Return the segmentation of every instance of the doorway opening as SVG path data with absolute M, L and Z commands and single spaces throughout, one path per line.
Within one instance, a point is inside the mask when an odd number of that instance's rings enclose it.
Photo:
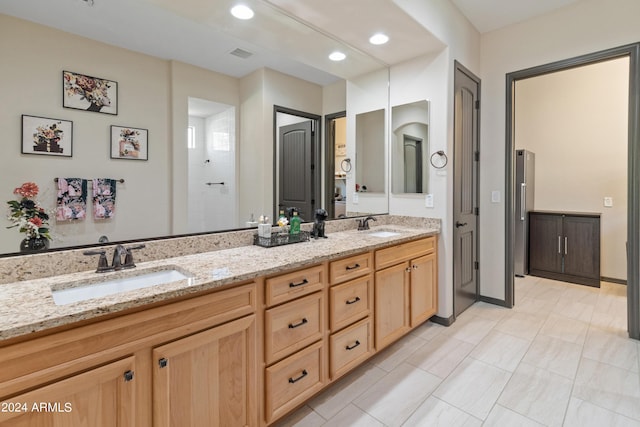
M 325 192 L 324 205 L 329 219 L 342 218 L 346 217 L 346 199 L 347 195 L 346 186 L 346 182 L 347 174 L 350 170 L 350 166 L 346 160 L 346 111 L 325 115 L 325 161 L 326 165 L 325 172 Z
M 629 337 L 640 339 L 640 299 L 639 295 L 640 263 L 640 240 L 638 236 L 640 229 L 640 161 L 640 132 L 637 114 L 640 104 L 640 79 L 638 66 L 640 43 L 637 43 L 562 61 L 507 74 L 506 157 L 506 181 L 508 186 L 506 191 L 505 246 L 505 306 L 514 307 L 514 289 L 515 215 L 517 208 L 515 181 L 515 153 L 516 145 L 516 124 L 515 120 L 516 88 L 518 82 L 540 76 L 622 58 L 628 58 L 628 116 L 626 139 L 627 166 L 626 189 L 627 199 L 626 208 L 627 226 L 625 247 L 622 251 L 626 258 L 627 300 L 627 322 Z M 608 152 L 604 140 L 599 153 Z M 602 163 L 593 167 L 603 167 Z M 535 161 L 540 162 L 539 155 Z M 536 173 L 536 178 L 541 174 Z
M 280 211 L 290 215 L 293 210 L 297 211 L 302 221 L 312 221 L 314 210 L 320 206 L 321 198 L 321 184 L 320 131 L 318 126 L 321 116 L 280 106 L 274 106 L 274 206 L 273 219 L 277 218 Z

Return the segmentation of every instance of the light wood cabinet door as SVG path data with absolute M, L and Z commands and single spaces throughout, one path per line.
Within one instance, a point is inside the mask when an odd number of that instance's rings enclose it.
M 255 316 L 251 315 L 170 343 L 153 349 L 153 414 L 155 427 L 183 426 L 198 427 L 212 427 L 253 426 L 257 424 L 255 328 Z
M 135 358 L 132 356 L 88 371 L 0 402 L 0 427 L 110 427 L 115 426 L 124 427 L 135 427 L 136 391 L 136 383 Z
M 410 261 L 411 270 L 410 277 L 410 302 L 411 324 L 412 328 L 424 322 L 437 313 L 437 268 L 436 253 L 427 255 Z
M 402 336 L 410 330 L 409 311 L 409 296 L 410 270 L 409 263 L 405 262 L 376 272 L 375 277 L 375 312 L 374 316 L 375 326 L 375 345 L 377 352 Z

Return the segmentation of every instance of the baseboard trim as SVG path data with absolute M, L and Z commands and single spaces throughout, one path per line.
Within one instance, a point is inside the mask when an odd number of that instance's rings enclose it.
M 453 316 L 450 316 L 447 318 L 442 317 L 434 315 L 429 319 L 434 323 L 439 324 L 447 327 L 454 323 L 455 320 Z
M 601 281 L 612 283 L 620 284 L 623 285 L 627 285 L 627 280 L 621 279 L 612 278 L 608 277 L 601 276 Z
M 502 300 L 490 297 L 482 296 L 480 296 L 479 299 L 480 301 L 495 305 L 501 306 L 504 307 L 509 308 L 505 300 Z

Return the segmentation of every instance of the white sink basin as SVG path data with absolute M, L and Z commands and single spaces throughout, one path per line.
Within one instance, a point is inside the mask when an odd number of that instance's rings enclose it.
M 401 233 L 397 231 L 385 230 L 386 229 L 374 230 L 376 229 L 366 232 L 370 236 L 384 238 L 392 237 L 400 235 Z
M 129 291 L 178 281 L 187 279 L 192 280 L 189 276 L 174 268 L 168 268 L 163 270 L 146 272 L 142 270 L 135 271 L 135 270 L 128 271 L 129 275 L 95 283 L 80 283 L 65 285 L 59 289 L 52 289 L 53 298 L 56 305 L 65 305 L 73 303 L 116 294 Z

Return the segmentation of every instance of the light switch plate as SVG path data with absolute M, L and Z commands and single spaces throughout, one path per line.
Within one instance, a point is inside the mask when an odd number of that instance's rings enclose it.
M 425 197 L 425 207 L 429 208 L 433 208 L 434 206 L 434 201 L 433 194 L 426 194 Z
M 358 204 L 359 202 L 359 194 L 358 192 L 354 192 L 353 194 L 352 203 L 354 204 Z
M 613 207 L 613 198 L 611 197 L 604 197 L 604 207 Z
M 500 203 L 501 199 L 501 194 L 499 190 L 495 190 L 491 192 L 491 202 L 494 203 Z

